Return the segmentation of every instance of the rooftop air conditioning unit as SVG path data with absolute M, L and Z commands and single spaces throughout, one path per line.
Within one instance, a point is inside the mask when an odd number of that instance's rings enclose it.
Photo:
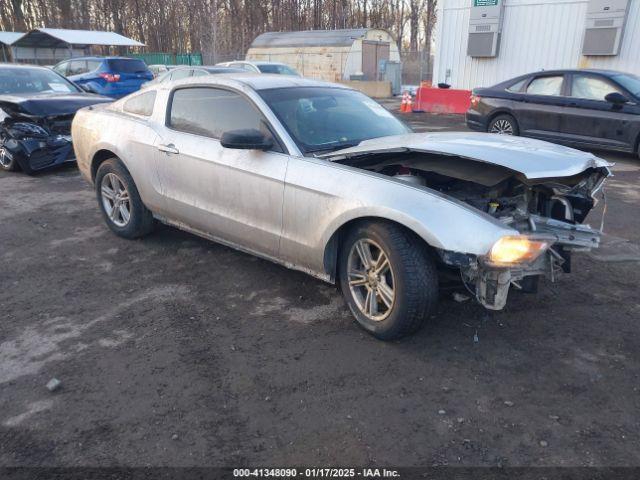
M 498 55 L 504 7 L 503 0 L 473 0 L 473 5 L 470 13 L 470 17 L 467 54 L 472 57 L 494 57 Z
M 596 56 L 603 55 L 618 55 L 621 47 L 623 34 L 629 7 L 629 0 L 590 0 L 588 6 L 585 31 L 582 49 L 582 54 Z

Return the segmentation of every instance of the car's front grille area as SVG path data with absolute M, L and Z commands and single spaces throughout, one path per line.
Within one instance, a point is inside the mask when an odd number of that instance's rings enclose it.
M 60 163 L 73 157 L 73 151 L 71 143 L 67 143 L 62 145 L 52 147 L 50 146 L 34 151 L 29 158 L 29 164 L 33 170 L 38 170 L 50 166 L 57 163 Z

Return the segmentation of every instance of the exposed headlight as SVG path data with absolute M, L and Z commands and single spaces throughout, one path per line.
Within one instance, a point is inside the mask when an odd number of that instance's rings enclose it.
M 553 239 L 522 236 L 506 236 L 499 239 L 492 247 L 487 257 L 488 263 L 493 266 L 512 266 L 518 264 L 533 262 L 553 244 Z

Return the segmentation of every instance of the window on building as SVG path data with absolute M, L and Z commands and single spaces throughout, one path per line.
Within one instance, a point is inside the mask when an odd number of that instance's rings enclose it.
M 535 95 L 560 96 L 562 91 L 563 79 L 563 75 L 558 76 L 549 76 L 537 77 L 531 82 L 527 88 L 527 93 Z

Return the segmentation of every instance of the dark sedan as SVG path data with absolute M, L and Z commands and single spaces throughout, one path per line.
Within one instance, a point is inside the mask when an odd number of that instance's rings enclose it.
M 111 98 L 85 92 L 56 72 L 44 67 L 0 64 L 0 169 L 8 171 L 21 170 L 28 174 L 47 168 L 75 160 L 71 136 L 71 122 L 76 112 L 81 108 L 101 103 L 112 102 Z
M 465 116 L 470 129 L 494 133 L 532 137 L 580 148 L 592 148 L 637 153 L 640 136 L 640 77 L 615 71 L 593 70 L 557 70 L 553 71 L 542 71 L 518 77 L 488 88 L 478 88 L 473 91 L 470 108 Z

